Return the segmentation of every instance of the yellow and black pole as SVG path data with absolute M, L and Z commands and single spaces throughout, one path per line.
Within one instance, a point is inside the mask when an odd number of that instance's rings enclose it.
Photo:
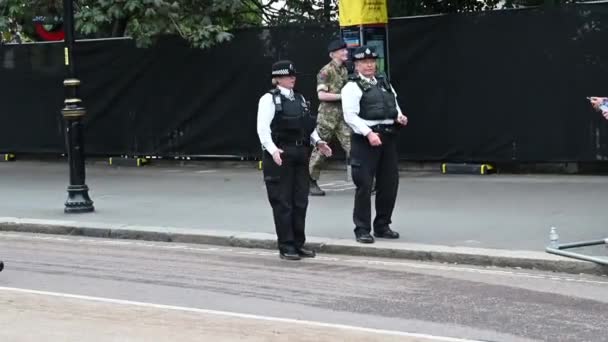
M 388 17 L 387 0 L 349 0 L 349 1 L 339 1 L 339 21 L 342 37 L 350 50 L 363 45 L 374 46 L 378 55 L 378 71 L 386 74 L 389 78 L 388 45 Z
M 88 192 L 89 188 L 85 183 L 85 162 L 84 141 L 82 120 L 86 114 L 86 110 L 82 105 L 82 101 L 78 95 L 78 90 L 80 82 L 75 75 L 75 67 L 73 59 L 74 35 L 74 23 L 73 0 L 63 0 L 64 10 L 64 25 L 65 35 L 64 56 L 66 71 L 66 77 L 63 83 L 65 88 L 66 96 L 64 103 L 64 107 L 61 111 L 65 122 L 65 136 L 68 155 L 70 178 L 70 182 L 67 189 L 68 197 L 64 209 L 65 213 L 77 213 L 90 212 L 94 211 L 93 201 L 90 198 Z

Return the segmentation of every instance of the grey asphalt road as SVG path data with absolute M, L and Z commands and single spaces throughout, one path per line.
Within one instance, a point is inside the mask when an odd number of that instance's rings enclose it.
M 79 317 L 77 312 L 86 311 L 86 303 L 75 304 L 72 299 L 27 297 L 4 289 L 22 289 L 123 300 L 277 318 L 283 318 L 405 333 L 489 341 L 608 341 L 608 278 L 492 268 L 483 268 L 331 255 L 295 262 L 283 261 L 272 251 L 124 240 L 115 240 L 15 233 L 0 233 L 0 256 L 5 260 L 6 268 L 0 275 L 0 303 L 22 316 L 0 314 L 0 325 L 5 327 L 4 336 L 17 336 L 25 324 L 14 324 L 11 320 L 26 318 L 31 314 L 53 328 L 44 313 L 53 312 L 59 317 Z M 133 325 L 130 312 L 123 316 L 124 308 L 105 306 L 96 319 L 112 319 L 112 309 L 117 311 L 111 324 Z M 158 312 L 146 314 L 143 307 L 133 320 L 151 319 L 153 327 L 158 328 Z M 320 334 L 316 340 L 349 340 L 337 338 L 325 339 Z M 27 310 L 35 307 L 40 300 L 41 310 Z M 162 315 L 170 321 L 172 313 Z M 62 323 L 57 329 L 70 327 Z M 252 329 L 250 338 L 254 337 L 256 329 Z M 345 334 L 357 332 L 346 329 Z M 299 327 L 290 332 L 297 334 Z
M 155 305 L 150 303 L 132 302 L 70 295 L 9 288 L 0 288 L 0 322 L 4 323 L 0 333 L 0 340 L 13 342 L 30 341 L 92 342 L 119 341 L 140 342 L 161 341 L 197 342 L 202 341 L 227 342 L 237 341 L 258 342 L 279 342 L 283 341 L 298 342 L 329 341 L 372 342 L 427 342 L 455 340 L 417 334 L 373 330 L 351 327 L 336 326 L 312 322 L 253 317 L 228 313 L 221 313 L 191 308 Z
M 401 174 L 399 195 L 393 219 L 393 228 L 402 234 L 401 242 L 518 250 L 544 250 L 551 226 L 557 226 L 562 242 L 603 239 L 608 236 L 608 219 L 605 208 L 608 198 L 608 178 L 599 176 L 497 175 L 482 176 L 448 175 L 410 172 Z M 68 177 L 67 165 L 62 163 L 18 161 L 14 163 L 0 163 L 0 216 L 12 217 L 178 227 L 199 229 L 275 233 L 272 218 L 260 172 L 254 169 L 230 168 L 215 169 L 203 166 L 126 168 L 116 168 L 97 164 L 87 166 L 87 183 L 96 208 L 96 213 L 81 215 L 67 215 L 63 213 Z M 307 220 L 307 235 L 334 238 L 353 238 L 352 210 L 354 186 L 346 181 L 345 172 L 324 172 L 320 183 L 328 192 L 327 197 L 311 197 Z

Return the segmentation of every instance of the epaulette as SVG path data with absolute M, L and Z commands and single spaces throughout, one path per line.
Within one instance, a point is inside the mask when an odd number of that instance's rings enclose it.
M 360 78 L 361 77 L 357 74 L 349 74 L 348 76 L 348 80 L 351 81 L 358 81 Z
M 275 112 L 281 112 L 282 110 L 282 104 L 280 94 L 281 94 L 279 89 L 278 88 L 274 88 L 270 90 L 269 91 L 273 98 L 273 102 L 275 106 Z
M 387 77 L 385 73 L 380 73 L 376 76 L 376 80 L 377 79 L 379 84 L 381 84 L 384 88 L 386 90 L 389 92 L 392 92 L 392 89 L 389 82 Z
M 361 90 L 361 91 L 366 92 L 370 90 L 372 86 L 371 84 L 365 81 L 359 76 L 357 75 L 353 80 Z

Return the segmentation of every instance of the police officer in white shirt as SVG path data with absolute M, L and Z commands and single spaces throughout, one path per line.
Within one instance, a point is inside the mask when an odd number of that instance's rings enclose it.
M 376 75 L 376 60 L 378 56 L 373 47 L 363 46 L 353 50 L 352 58 L 355 64 L 355 76 L 343 88 L 341 92 L 344 117 L 346 122 L 353 130 L 351 141 L 351 156 L 352 178 L 356 186 L 356 190 L 353 217 L 356 240 L 361 243 L 373 243 L 371 215 L 371 198 L 373 179 L 376 178 L 376 216 L 373 222 L 374 237 L 380 238 L 397 239 L 400 235 L 390 228 L 392 213 L 394 209 L 397 194 L 399 178 L 398 171 L 397 135 L 399 127 L 407 125 L 408 119 L 403 114 L 397 102 L 395 91 L 383 75 Z
M 321 140 L 315 129 L 316 117 L 311 114 L 309 105 L 302 95 L 294 91 L 296 76 L 296 69 L 291 61 L 283 60 L 272 64 L 272 83 L 276 87 L 261 97 L 258 104 L 257 125 L 257 132 L 264 151 L 263 156 L 263 173 L 269 201 L 272 207 L 278 242 L 280 257 L 287 260 L 298 260 L 303 257 L 314 257 L 316 252 L 304 248 L 305 238 L 305 218 L 308 204 L 309 186 L 309 178 L 308 163 L 312 144 L 317 146 L 318 150 L 326 156 L 331 156 L 332 152 L 327 143 Z

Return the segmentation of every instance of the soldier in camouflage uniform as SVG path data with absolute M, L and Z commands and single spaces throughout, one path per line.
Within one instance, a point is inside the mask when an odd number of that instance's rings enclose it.
M 317 90 L 320 103 L 318 111 L 317 126 L 317 131 L 322 140 L 330 143 L 336 136 L 348 158 L 350 154 L 350 144 L 351 128 L 345 123 L 341 103 L 341 96 L 340 92 L 342 88 L 348 81 L 348 73 L 345 64 L 348 58 L 348 52 L 346 44 L 342 40 L 331 41 L 328 47 L 328 51 L 332 60 L 321 69 L 317 76 Z M 310 195 L 317 196 L 323 196 L 326 194 L 317 184 L 325 157 L 315 148 L 311 155 L 309 166 L 310 178 Z

